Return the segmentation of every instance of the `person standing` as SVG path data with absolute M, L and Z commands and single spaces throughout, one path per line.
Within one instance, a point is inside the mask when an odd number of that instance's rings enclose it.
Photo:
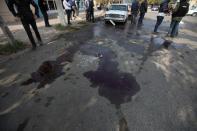
M 33 37 L 32 33 L 30 29 L 30 24 L 33 29 L 35 33 L 38 40 L 38 43 L 41 45 L 43 45 L 40 35 L 38 31 L 35 19 L 31 9 L 30 10 L 30 5 L 34 6 L 35 10 L 36 13 L 38 9 L 37 6 L 33 0 L 6 0 L 7 5 L 12 14 L 16 17 L 20 18 L 20 19 L 25 30 L 30 40 L 32 45 L 32 49 L 35 50 L 37 45 L 36 44 L 36 43 Z
M 47 11 L 48 9 L 47 4 L 45 0 L 38 0 L 38 4 L 41 11 L 43 15 L 45 24 L 45 27 L 51 27 L 51 25 L 49 23 Z
M 73 18 L 75 19 L 77 17 L 75 15 L 77 14 L 76 7 L 76 5 L 75 0 L 71 0 L 72 4 L 71 2 L 71 13 Z
M 86 16 L 86 21 L 89 21 L 89 15 L 90 17 L 89 8 L 89 0 L 85 0 L 85 4 Z
M 133 0 L 131 7 L 131 24 L 136 24 L 136 18 L 139 12 L 139 4 L 138 0 Z
M 71 15 L 71 11 L 72 13 L 71 8 L 71 2 L 68 0 L 64 0 L 63 3 L 63 5 L 65 9 L 67 15 L 67 19 L 69 26 L 71 23 L 70 24 Z
M 170 28 L 168 32 L 167 36 L 174 37 L 178 34 L 178 32 L 179 24 L 183 18 L 187 13 L 189 10 L 189 0 L 177 0 L 175 7 L 172 11 L 172 16 L 171 20 L 172 19 L 171 21 Z
M 161 24 L 163 21 L 165 15 L 169 13 L 168 4 L 170 1 L 171 0 L 164 0 L 160 5 L 158 13 L 157 20 L 154 30 L 154 33 L 157 33 L 158 28 Z
M 89 16 L 90 14 L 89 19 L 90 21 L 94 22 L 94 4 L 93 0 L 89 0 Z
M 138 26 L 141 26 L 143 24 L 143 20 L 146 12 L 147 12 L 148 6 L 147 0 L 143 0 L 143 1 L 140 6 L 140 16 L 138 20 Z

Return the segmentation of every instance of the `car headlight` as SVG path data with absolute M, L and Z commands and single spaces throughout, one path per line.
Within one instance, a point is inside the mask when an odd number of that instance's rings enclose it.
M 123 18 L 124 18 L 124 15 L 121 15 L 118 17 Z
M 109 14 L 105 14 L 105 17 L 109 17 Z

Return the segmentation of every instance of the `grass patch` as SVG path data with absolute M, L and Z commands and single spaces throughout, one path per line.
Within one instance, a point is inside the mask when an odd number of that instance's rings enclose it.
M 10 54 L 15 53 L 26 48 L 26 46 L 23 42 L 16 40 L 14 46 L 13 46 L 8 43 L 1 45 L 0 46 L 0 55 L 6 55 Z
M 67 30 L 70 32 L 72 32 L 80 30 L 80 28 L 78 27 L 67 26 L 66 29 Z
M 85 21 L 81 21 L 79 22 L 77 23 L 79 24 L 83 24 L 81 25 L 86 24 L 88 23 Z
M 78 22 L 78 23 L 80 27 L 84 27 L 88 25 L 89 24 L 85 21 L 82 21 Z
M 80 28 L 78 27 L 68 26 L 64 26 L 60 24 L 56 24 L 58 25 L 55 25 L 55 29 L 61 31 L 67 31 L 71 32 L 80 30 Z
M 55 29 L 61 31 L 65 30 L 65 26 L 61 25 L 62 24 L 57 24 L 56 26 L 55 24 Z

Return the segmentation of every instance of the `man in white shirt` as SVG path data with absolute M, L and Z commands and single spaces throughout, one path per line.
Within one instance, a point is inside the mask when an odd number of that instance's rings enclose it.
M 71 12 L 71 1 L 67 0 L 64 0 L 63 3 L 63 5 L 65 9 L 67 15 L 67 19 L 69 26 L 71 23 L 70 22 L 71 14 L 72 10 Z

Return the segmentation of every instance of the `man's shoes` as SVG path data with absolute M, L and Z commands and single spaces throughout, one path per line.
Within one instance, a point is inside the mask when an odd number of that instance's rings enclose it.
M 53 27 L 51 25 L 47 25 L 44 27 Z
M 153 34 L 159 34 L 159 32 L 155 31 L 154 30 Z
M 32 46 L 32 49 L 33 51 L 36 50 L 36 45 Z
M 41 46 L 43 46 L 43 42 L 42 41 L 38 41 L 38 44 Z

